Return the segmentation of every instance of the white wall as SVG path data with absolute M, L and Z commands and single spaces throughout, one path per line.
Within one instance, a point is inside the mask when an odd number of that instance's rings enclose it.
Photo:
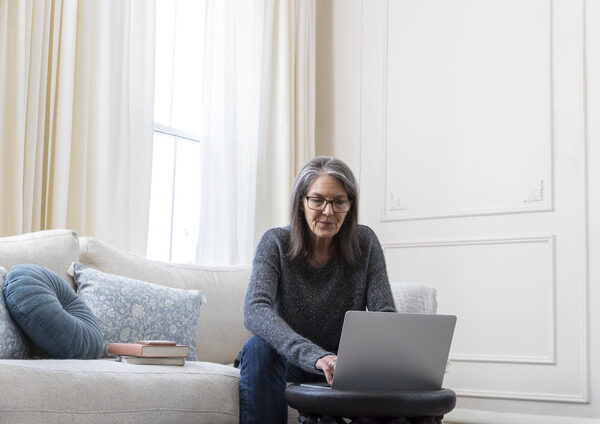
M 459 394 L 457 409 L 446 418 L 449 423 L 600 423 L 600 315 L 599 232 L 600 186 L 600 0 L 320 0 L 317 4 L 317 153 L 342 157 L 358 174 L 361 185 L 361 221 L 373 227 L 384 246 L 391 280 L 420 280 L 438 288 L 439 312 L 459 315 L 451 355 L 453 366 L 444 383 Z
M 360 164 L 360 95 L 361 69 L 360 65 L 361 27 L 361 0 L 348 0 L 337 2 L 317 0 L 316 71 L 316 102 L 318 108 L 315 121 L 316 131 L 316 155 L 325 154 L 338 157 L 358 172 Z

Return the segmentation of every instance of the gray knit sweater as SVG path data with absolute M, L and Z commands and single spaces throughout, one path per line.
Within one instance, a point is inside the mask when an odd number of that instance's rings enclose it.
M 264 339 L 288 360 L 308 371 L 316 373 L 315 364 L 320 357 L 332 353 L 337 353 L 345 312 L 349 310 L 396 311 L 387 275 L 383 251 L 375 234 L 369 227 L 360 225 L 359 229 L 360 257 L 353 265 L 347 265 L 337 254 L 324 267 L 312 267 L 305 257 L 298 257 L 291 261 L 285 256 L 289 248 L 290 233 L 289 226 L 267 230 L 261 237 L 257 246 L 244 302 L 244 324 L 254 334 Z

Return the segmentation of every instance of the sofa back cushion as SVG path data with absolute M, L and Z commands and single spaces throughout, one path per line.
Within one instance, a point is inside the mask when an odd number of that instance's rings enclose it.
M 100 271 L 175 288 L 199 290 L 206 296 L 206 302 L 201 309 L 198 328 L 196 351 L 199 360 L 221 363 L 232 363 L 244 343 L 251 335 L 243 326 L 242 313 L 242 304 L 250 270 L 249 266 L 223 267 L 206 267 L 194 265 L 174 264 L 151 260 L 133 253 L 122 251 L 92 237 L 81 237 L 80 242 L 80 253 L 79 262 Z
M 397 312 L 435 314 L 437 313 L 437 300 L 436 291 L 434 287 L 422 283 L 414 282 L 391 282 L 390 284 Z
M 74 290 L 75 286 L 73 279 L 67 273 L 71 263 L 79 259 L 79 243 L 77 234 L 71 230 L 48 230 L 16 236 L 0 238 L 0 265 L 9 271 L 13 266 L 21 264 L 36 264 L 49 269 L 56 273 L 68 283 Z

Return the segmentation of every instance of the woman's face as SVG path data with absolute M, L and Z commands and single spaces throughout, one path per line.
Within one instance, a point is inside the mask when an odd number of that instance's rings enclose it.
M 311 185 L 302 201 L 301 208 L 303 211 L 306 222 L 313 235 L 319 238 L 332 238 L 340 229 L 348 212 L 338 213 L 334 212 L 333 207 L 331 203 L 326 203 L 325 209 L 321 210 L 316 210 L 308 208 L 308 203 L 307 196 L 317 198 L 328 200 L 335 200 L 339 201 L 348 200 L 348 195 L 342 183 L 338 180 L 326 174 L 320 174 Z

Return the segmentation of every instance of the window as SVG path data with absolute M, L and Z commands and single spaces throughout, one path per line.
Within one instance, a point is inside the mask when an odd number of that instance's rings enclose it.
M 202 102 L 202 72 L 205 2 L 196 0 L 156 0 L 155 106 L 154 147 L 147 256 L 153 259 L 183 263 L 195 263 L 200 197 L 200 171 L 199 167 L 201 151 L 201 129 L 198 125 Z

